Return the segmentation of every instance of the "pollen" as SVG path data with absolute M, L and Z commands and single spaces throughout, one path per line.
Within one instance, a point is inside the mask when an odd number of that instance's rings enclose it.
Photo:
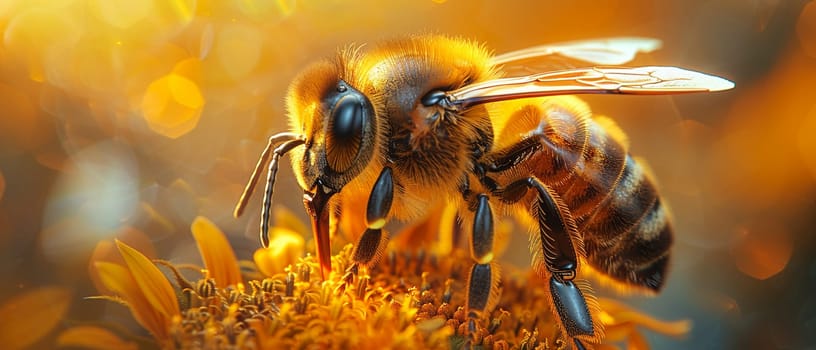
M 385 226 L 386 222 L 386 220 L 384 219 L 379 219 L 369 224 L 369 228 L 375 230 L 380 229 Z

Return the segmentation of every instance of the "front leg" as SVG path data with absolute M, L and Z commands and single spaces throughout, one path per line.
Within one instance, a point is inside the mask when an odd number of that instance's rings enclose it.
M 532 214 L 538 223 L 538 235 L 531 240 L 532 249 L 534 253 L 538 273 L 549 280 L 551 308 L 555 313 L 562 328 L 578 349 L 584 349 L 581 339 L 595 344 L 600 338 L 602 330 L 599 323 L 593 321 L 587 299 L 575 279 L 581 252 L 580 240 L 575 223 L 567 207 L 556 193 L 547 187 L 535 177 L 529 177 L 514 182 L 495 192 L 504 202 L 513 203 L 519 202 L 531 189 L 535 194 L 535 202 L 530 206 Z
M 385 167 L 381 172 L 373 187 L 368 201 L 366 213 L 366 224 L 367 228 L 360 238 L 355 246 L 354 253 L 352 257 L 353 264 L 351 270 L 356 272 L 358 265 L 370 266 L 377 262 L 385 248 L 387 241 L 387 233 L 382 229 L 387 222 L 387 218 L 393 201 L 394 184 L 392 175 L 392 171 L 389 167 Z

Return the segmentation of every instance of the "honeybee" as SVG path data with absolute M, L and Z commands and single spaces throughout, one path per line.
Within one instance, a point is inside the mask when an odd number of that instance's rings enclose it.
M 269 162 L 260 229 L 261 244 L 269 245 L 268 224 L 273 188 L 281 156 L 290 154 L 295 175 L 304 192 L 303 201 L 311 220 L 322 277 L 331 272 L 330 241 L 343 203 L 366 203 L 364 212 L 350 218 L 364 218 L 365 227 L 354 249 L 354 267 L 374 265 L 386 246 L 387 234 L 383 228 L 389 220 L 416 220 L 432 209 L 453 202 L 466 228 L 473 265 L 468 278 L 466 304 L 471 325 L 497 300 L 498 271 L 493 254 L 495 219 L 520 211 L 530 220 L 532 263 L 538 274 L 549 281 L 550 306 L 566 337 L 577 349 L 600 341 L 602 332 L 588 284 L 577 278 L 583 262 L 615 281 L 654 292 L 663 285 L 673 238 L 669 216 L 649 175 L 629 153 L 623 135 L 610 120 L 594 120 L 588 107 L 575 97 L 559 95 L 600 93 L 646 95 L 720 91 L 732 88 L 734 83 L 718 77 L 674 67 L 596 67 L 627 63 L 639 52 L 655 50 L 661 42 L 642 38 L 614 38 L 540 46 L 494 56 L 483 46 L 465 39 L 426 34 L 384 42 L 366 49 L 356 46 L 341 49 L 334 59 L 317 62 L 301 73 L 290 86 L 286 100 L 291 130 L 271 136 L 235 210 L 236 217 L 242 213 L 264 166 Z M 536 62 L 558 57 L 590 66 L 505 77 L 514 68 L 534 67 Z

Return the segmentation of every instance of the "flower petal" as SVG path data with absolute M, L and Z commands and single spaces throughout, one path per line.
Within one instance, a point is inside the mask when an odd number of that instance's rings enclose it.
M 169 319 L 155 310 L 142 292 L 130 271 L 124 266 L 109 262 L 99 261 L 95 263 L 100 280 L 105 287 L 126 301 L 131 312 L 136 321 L 140 324 L 158 339 L 161 340 L 168 338 Z
M 636 330 L 631 333 L 629 339 L 627 343 L 627 350 L 646 350 L 651 349 L 645 337 L 639 332 Z
M 34 343 L 47 334 L 60 322 L 70 306 L 71 293 L 69 289 L 60 287 L 45 287 L 27 291 L 13 297 L 0 306 L 0 344 L 9 349 L 18 349 L 26 347 Z
M 176 315 L 180 315 L 179 307 L 173 287 L 165 276 L 152 261 L 148 259 L 138 251 L 123 243 L 117 240 L 116 243 L 121 255 L 124 259 L 128 268 L 141 291 L 152 307 L 169 319 Z
M 270 231 L 270 235 L 272 239 L 268 248 L 260 248 L 255 251 L 253 258 L 259 270 L 266 276 L 272 276 L 277 273 L 283 272 L 286 266 L 295 264 L 298 260 L 304 254 L 305 244 L 303 236 L 289 229 L 277 227 L 273 227 Z
M 616 300 L 605 298 L 599 298 L 601 306 L 604 310 L 613 316 L 614 322 L 618 324 L 623 323 L 630 322 L 636 325 L 645 327 L 653 331 L 666 335 L 677 337 L 682 337 L 689 333 L 691 326 L 691 321 L 687 320 L 671 321 L 662 321 L 642 312 L 636 310 Z
M 210 277 L 214 279 L 218 287 L 226 287 L 230 285 L 237 285 L 242 283 L 242 279 L 237 260 L 227 239 L 223 232 L 213 223 L 205 217 L 200 216 L 195 218 L 191 226 L 192 233 Z
M 138 349 L 138 344 L 131 342 L 127 342 L 109 330 L 100 327 L 92 326 L 77 326 L 69 329 L 61 333 L 56 342 L 59 347 L 67 347 L 88 349 L 95 350 L 117 349 L 130 350 L 134 350 Z
M 109 295 L 113 292 L 105 288 L 99 279 L 99 273 L 97 272 L 95 263 L 98 261 L 112 262 L 124 266 L 125 262 L 121 255 L 114 244 L 112 240 L 102 240 L 97 243 L 93 251 L 89 260 L 88 269 L 91 280 L 99 293 L 103 295 Z M 144 232 L 128 226 L 125 226 L 116 234 L 116 238 L 124 242 L 129 246 L 136 249 L 148 258 L 152 259 L 156 256 L 155 249 L 150 239 Z

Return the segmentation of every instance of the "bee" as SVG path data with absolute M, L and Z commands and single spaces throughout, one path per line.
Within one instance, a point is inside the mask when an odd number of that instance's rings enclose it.
M 520 211 L 529 220 L 533 268 L 549 283 L 550 307 L 566 338 L 579 350 L 602 339 L 597 307 L 587 283 L 578 277 L 584 263 L 612 280 L 646 290 L 658 291 L 663 285 L 673 239 L 669 215 L 648 172 L 629 154 L 623 133 L 609 120 L 593 119 L 589 108 L 573 94 L 616 94 L 647 95 L 721 91 L 735 86 L 726 79 L 675 67 L 604 67 L 627 63 L 638 53 L 659 48 L 660 41 L 642 38 L 613 38 L 539 46 L 494 56 L 484 46 L 468 40 L 440 35 L 421 35 L 392 40 L 367 48 L 352 46 L 340 50 L 335 58 L 320 61 L 307 68 L 291 83 L 286 100 L 291 130 L 271 136 L 233 214 L 241 215 L 265 165 L 269 163 L 261 213 L 260 238 L 264 246 L 269 245 L 268 224 L 274 184 L 281 156 L 289 154 L 312 226 L 322 277 L 331 272 L 330 245 L 341 208 L 360 207 L 360 213 L 342 213 L 347 218 L 358 218 L 365 225 L 353 252 L 353 267 L 375 265 L 389 238 L 383 227 L 391 220 L 411 221 L 423 217 L 431 209 L 454 203 L 466 229 L 473 264 L 467 282 L 466 308 L 471 328 L 498 298 L 498 268 L 494 259 L 494 221 Z M 556 58 L 583 63 L 588 67 L 535 72 L 536 63 Z M 522 75 L 511 73 L 521 67 Z

